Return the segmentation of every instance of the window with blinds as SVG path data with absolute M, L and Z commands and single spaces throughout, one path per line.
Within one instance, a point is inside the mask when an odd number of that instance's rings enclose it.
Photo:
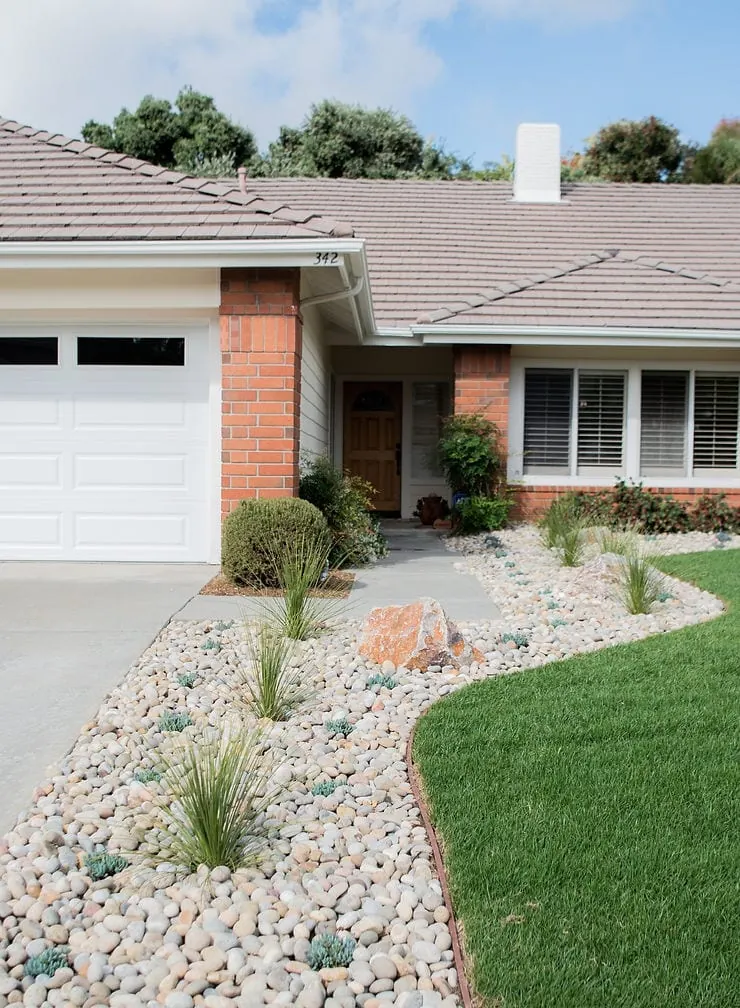
M 696 374 L 695 379 L 694 411 L 693 454 L 694 470 L 735 470 L 738 466 L 738 438 L 740 379 L 737 375 L 708 375 Z
M 544 474 L 568 474 L 570 463 L 570 443 L 573 373 L 571 369 L 525 369 L 524 448 L 523 468 L 525 473 Z
M 578 405 L 577 464 L 579 473 L 592 474 L 601 474 L 606 470 L 615 476 L 623 473 L 624 461 L 625 393 L 626 377 L 624 373 L 610 373 L 578 370 Z
M 641 409 L 641 450 L 640 473 L 647 476 L 666 475 L 686 475 L 686 440 L 688 389 L 689 372 L 671 371 L 642 371 Z

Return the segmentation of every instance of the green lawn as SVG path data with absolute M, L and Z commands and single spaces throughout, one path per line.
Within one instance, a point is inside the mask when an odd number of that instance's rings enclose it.
M 473 984 L 486 1008 L 663 1008 L 721 1008 L 740 1005 L 739 947 L 738 741 L 740 634 L 740 553 L 727 551 L 667 558 L 662 567 L 719 595 L 732 604 L 729 614 L 709 623 L 468 687 L 433 706 L 418 724 L 414 751 L 444 848 L 454 903 L 473 965 Z

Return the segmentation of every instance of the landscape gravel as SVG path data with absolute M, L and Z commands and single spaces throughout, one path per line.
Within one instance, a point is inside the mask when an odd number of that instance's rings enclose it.
M 154 865 L 145 826 L 167 794 L 163 782 L 139 783 L 133 774 L 156 767 L 162 752 L 172 753 L 184 737 L 197 739 L 235 722 L 234 680 L 249 657 L 241 625 L 172 621 L 102 705 L 73 748 L 34 793 L 32 807 L 0 843 L 0 1003 L 36 1006 L 208 1008 L 263 1008 L 268 1005 L 302 1008 L 452 1008 L 460 1003 L 448 917 L 427 836 L 409 784 L 404 748 L 414 723 L 429 704 L 467 683 L 713 618 L 723 610 L 720 600 L 687 584 L 666 578 L 665 598 L 650 616 L 629 616 L 615 595 L 616 557 L 591 554 L 581 568 L 563 568 L 532 526 L 524 526 L 488 536 L 449 541 L 460 567 L 475 574 L 495 601 L 502 618 L 459 625 L 485 657 L 484 663 L 427 673 L 370 664 L 357 656 L 358 624 L 348 621 L 327 636 L 304 643 L 294 659 L 315 691 L 311 701 L 288 722 L 265 726 L 265 750 L 276 795 L 265 816 L 271 836 L 257 865 L 234 873 L 223 867 L 187 876 L 173 864 Z M 313 971 L 308 965 L 310 940 L 327 931 L 356 941 L 351 965 Z M 95 883 L 84 865 L 85 854 L 125 852 L 133 866 Z M 660 537 L 647 548 L 675 552 L 739 545 L 694 533 L 679 537 Z M 68 965 L 51 976 L 26 976 L 26 961 L 54 946 L 68 951 Z M 160 731 L 160 716 L 167 712 L 188 713 L 193 723 L 180 734 Z M 325 723 L 346 718 L 354 727 L 347 737 L 331 737 Z M 379 671 L 396 679 L 396 687 L 365 686 L 368 678 Z M 311 788 L 327 781 L 338 785 L 331 795 L 314 795 Z M 191 688 L 177 680 L 189 672 L 195 677 Z

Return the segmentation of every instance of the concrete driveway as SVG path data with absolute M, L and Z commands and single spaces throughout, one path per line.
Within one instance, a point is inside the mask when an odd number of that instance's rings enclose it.
M 28 806 L 34 787 L 44 778 L 47 767 L 60 759 L 73 744 L 82 725 L 92 718 L 101 702 L 171 617 L 215 574 L 218 568 L 202 565 L 148 564 L 69 564 L 0 562 L 0 836 L 11 826 L 17 815 Z

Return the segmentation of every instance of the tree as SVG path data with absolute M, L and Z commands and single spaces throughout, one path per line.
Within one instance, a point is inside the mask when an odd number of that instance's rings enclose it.
M 174 109 L 169 101 L 146 95 L 134 113 L 124 107 L 110 125 L 89 120 L 83 127 L 82 134 L 85 140 L 166 167 L 201 176 L 235 174 L 236 167 L 253 162 L 258 153 L 254 137 L 250 131 L 238 125 L 217 109 L 213 98 L 187 87 L 178 92 Z
M 621 120 L 603 127 L 590 141 L 583 158 L 582 168 L 585 175 L 616 182 L 642 182 L 651 183 L 677 180 L 688 151 L 686 145 L 681 142 L 678 130 L 654 116 L 638 121 Z
M 299 129 L 282 126 L 277 140 L 271 143 L 257 170 L 261 174 L 273 176 L 303 176 L 365 178 L 399 178 L 403 177 L 450 178 L 470 170 L 470 164 L 460 161 L 441 147 L 425 141 L 411 121 L 406 117 L 384 108 L 368 109 L 335 101 L 326 100 L 312 106 Z
M 688 181 L 700 183 L 740 184 L 740 118 L 723 119 L 715 128 L 707 145 L 697 151 L 688 166 L 686 174 Z

